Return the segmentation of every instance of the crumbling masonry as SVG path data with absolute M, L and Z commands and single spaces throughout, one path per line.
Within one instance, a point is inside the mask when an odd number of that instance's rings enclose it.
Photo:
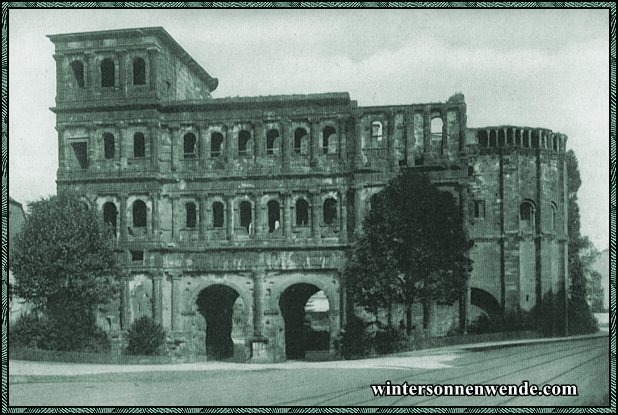
M 474 246 L 470 254 L 474 262 L 466 294 L 452 307 L 432 305 L 426 329 L 435 336 L 466 325 L 477 312 L 495 319 L 510 311 L 530 310 L 548 293 L 564 295 L 567 272 L 567 229 L 565 153 L 566 136 L 546 129 L 510 126 L 467 128 L 464 96 L 458 93 L 442 103 L 361 107 L 345 93 L 229 98 L 211 98 L 218 83 L 161 27 L 48 36 L 55 45 L 57 84 L 56 107 L 59 161 L 57 191 L 75 190 L 116 230 L 118 255 L 131 273 L 123 282 L 121 299 L 100 308 L 100 323 L 115 337 L 126 331 L 134 320 L 146 314 L 162 324 L 168 334 L 171 353 L 188 356 L 208 353 L 214 357 L 241 353 L 254 360 L 280 361 L 303 355 L 304 308 L 309 298 L 321 290 L 328 301 L 327 325 L 330 350 L 350 308 L 342 275 L 345 253 L 360 229 L 371 197 L 404 167 L 427 173 L 439 187 L 455 195 Z

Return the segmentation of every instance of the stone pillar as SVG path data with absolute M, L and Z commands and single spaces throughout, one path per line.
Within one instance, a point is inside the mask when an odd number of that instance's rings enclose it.
M 386 132 L 387 158 L 388 168 L 393 170 L 397 164 L 397 161 L 395 155 L 395 121 L 394 112 L 389 112 L 387 120 L 387 124 L 384 129 Z
M 120 224 L 120 241 L 127 241 L 127 204 L 128 194 L 124 193 L 120 193 L 120 210 L 119 214 Z
M 60 126 L 55 126 L 58 134 L 58 155 L 59 169 L 62 170 L 66 169 L 68 167 L 66 151 L 67 146 L 64 137 L 64 127 Z M 88 167 L 90 168 L 92 164 L 90 160 L 91 156 L 92 148 L 91 141 L 93 141 L 89 138 L 88 145 Z M 90 130 L 89 132 L 89 136 L 90 138 Z
M 226 236 L 229 241 L 234 240 L 234 232 L 233 203 L 233 195 L 226 195 L 225 199 L 226 203 L 226 215 L 225 219 L 226 231 Z
M 234 155 L 235 155 L 233 139 L 233 125 L 226 125 L 225 144 L 225 156 L 228 161 L 228 166 L 232 167 L 234 163 L 229 163 L 229 162 L 235 158 Z
M 180 214 L 180 210 L 179 195 L 169 195 L 172 203 L 171 226 L 172 241 L 178 241 L 180 237 L 180 232 L 178 221 Z
M 423 113 L 423 137 L 425 153 L 431 152 L 433 150 L 431 146 L 431 118 L 430 109 L 426 108 Z
M 85 77 L 85 87 L 92 93 L 96 86 L 95 71 L 94 52 L 86 52 L 85 54 L 86 62 L 86 66 L 84 75 Z
M 357 237 L 361 234 L 362 230 L 362 218 L 363 220 L 362 211 L 362 207 L 361 188 L 356 187 L 354 190 L 354 222 L 355 226 L 354 233 Z
M 320 153 L 321 149 L 320 142 L 320 125 L 317 119 L 310 119 L 310 137 L 311 159 L 311 166 L 317 166 L 321 157 Z
M 169 127 L 170 133 L 170 138 L 171 160 L 171 170 L 175 172 L 178 168 L 179 162 L 179 155 L 182 150 L 180 146 L 180 125 L 174 125 Z
M 202 126 L 198 126 L 197 129 L 198 151 L 199 165 L 203 170 L 206 166 L 209 155 L 208 150 L 208 139 L 207 135 L 208 129 L 208 125 L 204 125 Z
M 292 197 L 290 193 L 285 193 L 281 196 L 283 196 L 283 234 L 286 239 L 292 239 L 292 229 L 291 206 L 291 199 Z
M 178 272 L 174 272 L 170 273 L 171 283 L 171 299 L 172 297 L 171 306 L 171 327 L 172 331 L 181 331 L 181 301 L 182 295 L 181 280 L 181 276 Z
M 117 50 L 116 53 L 118 57 L 118 82 L 117 86 L 119 86 L 123 92 L 123 95 L 126 95 L 127 87 L 127 67 L 126 62 L 127 50 Z
M 311 225 L 311 234 L 312 238 L 320 238 L 319 225 L 319 215 L 320 209 L 320 192 L 311 192 L 311 212 L 312 216 Z
M 153 320 L 159 324 L 163 324 L 162 311 L 162 282 L 163 276 L 162 272 L 158 271 L 152 276 L 153 289 L 152 296 L 153 314 Z
M 121 329 L 124 331 L 128 331 L 131 324 L 132 317 L 131 314 L 131 302 L 130 283 L 131 277 L 130 276 L 122 278 L 122 286 L 121 309 Z
M 207 225 L 207 200 L 206 196 L 202 195 L 198 197 L 199 209 L 199 240 L 207 240 L 207 231 L 206 233 L 207 228 L 206 223 Z
M 254 204 L 254 234 L 258 235 L 262 233 L 262 228 L 261 230 L 262 222 L 262 210 L 261 202 L 262 194 L 260 193 L 253 194 Z
M 156 192 L 151 192 L 149 196 L 152 202 L 152 229 L 151 233 L 155 239 L 159 238 L 160 234 L 160 230 L 159 207 L 159 203 L 160 193 Z
M 448 154 L 449 143 L 448 130 L 448 121 L 447 110 L 443 107 L 441 110 L 442 132 L 442 136 L 440 154 Z M 431 306 L 432 308 L 434 303 L 433 302 Z
M 88 168 L 91 169 L 98 167 L 98 161 L 97 163 L 98 153 L 98 149 L 96 132 L 97 130 L 96 125 L 92 124 L 87 125 L 88 137 Z M 65 147 L 64 152 L 65 157 L 67 150 L 71 150 Z
M 340 208 L 340 216 L 339 214 L 340 222 L 340 230 L 339 234 L 340 242 L 343 243 L 347 243 L 347 190 L 342 188 L 339 192 Z
M 156 92 L 157 88 L 157 55 L 159 51 L 158 48 L 148 48 L 147 51 L 148 51 L 149 73 L 150 76 L 149 85 L 150 90 Z
M 57 80 L 56 91 L 56 99 L 59 100 L 63 99 L 65 94 L 65 85 L 67 84 L 68 74 L 64 72 L 63 68 L 63 64 L 65 60 L 65 56 L 62 54 L 57 53 L 53 54 L 56 65 L 56 76 Z
M 347 161 L 347 118 L 339 117 L 338 120 L 339 144 L 339 152 L 340 158 L 345 164 Z
M 364 164 L 363 159 L 363 151 L 362 153 L 363 145 L 363 137 L 366 132 L 363 129 L 363 124 L 361 119 L 357 115 L 355 118 L 355 139 L 356 137 L 355 146 L 355 153 L 354 160 L 356 169 L 362 168 Z
M 526 138 L 526 147 L 531 147 L 531 136 L 532 130 L 528 129 L 527 131 Z
M 252 275 L 254 286 L 254 293 L 253 297 L 254 301 L 253 308 L 254 306 L 253 314 L 254 336 L 258 338 L 263 337 L 262 329 L 263 309 L 263 303 L 262 299 L 263 295 L 263 286 L 264 282 L 262 273 L 257 271 L 253 271 Z
M 289 119 L 284 119 L 281 123 L 281 129 L 282 151 L 282 171 L 289 171 L 290 166 L 291 150 L 292 145 L 291 144 L 292 135 L 290 121 Z
M 263 121 L 259 120 L 254 122 L 255 133 L 254 136 L 254 155 L 256 163 L 262 158 L 264 157 L 265 143 L 265 136 L 264 125 Z
M 154 169 L 158 171 L 158 164 L 159 142 L 158 127 L 159 127 L 157 123 L 149 123 L 150 141 L 150 148 L 151 164 Z
M 119 133 L 119 137 L 118 141 L 119 145 L 120 165 L 120 169 L 126 169 L 128 166 L 128 155 L 129 149 L 126 129 L 127 125 L 121 121 L 117 127 Z

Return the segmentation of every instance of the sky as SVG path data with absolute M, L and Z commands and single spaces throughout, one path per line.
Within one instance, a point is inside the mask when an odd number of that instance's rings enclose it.
M 53 45 L 45 35 L 52 34 L 151 26 L 163 26 L 211 76 L 219 78 L 219 84 L 212 97 L 346 92 L 362 106 L 443 102 L 458 91 L 465 95 L 469 128 L 505 124 L 546 128 L 566 134 L 569 138 L 567 146 L 577 154 L 583 183 L 578 194 L 582 218 L 582 230 L 601 251 L 609 246 L 609 10 L 537 9 L 494 9 L 490 10 L 434 9 L 388 10 L 328 9 L 228 10 L 186 9 L 77 9 L 9 9 L 9 194 L 24 204 L 56 192 L 55 179 L 58 161 L 54 114 L 50 110 L 55 100 L 55 67 Z

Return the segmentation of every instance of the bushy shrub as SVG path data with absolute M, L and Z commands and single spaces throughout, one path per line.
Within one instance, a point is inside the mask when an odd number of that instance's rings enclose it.
M 20 316 L 15 322 L 9 324 L 9 346 L 38 348 L 40 345 L 41 341 L 45 336 L 46 329 L 49 323 L 47 319 L 34 312 Z
M 344 329 L 334 345 L 337 348 L 340 355 L 347 359 L 359 358 L 367 356 L 371 351 L 372 341 L 371 337 L 366 330 L 366 323 L 356 315 L 352 314 L 349 319 Z
M 404 331 L 391 326 L 377 332 L 372 343 L 377 354 L 387 354 L 406 350 L 408 343 L 408 339 Z
M 166 337 L 165 331 L 163 330 L 162 326 L 150 318 L 144 316 L 134 322 L 128 332 L 128 344 L 126 350 L 127 354 L 134 355 L 156 355 L 161 354 Z

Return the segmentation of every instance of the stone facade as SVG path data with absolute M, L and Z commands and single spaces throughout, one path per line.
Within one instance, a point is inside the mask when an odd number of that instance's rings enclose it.
M 229 333 L 231 308 L 244 310 L 234 318 L 232 334 L 241 351 L 254 360 L 280 361 L 296 355 L 290 346 L 301 333 L 304 303 L 321 290 L 329 303 L 328 320 L 331 343 L 342 327 L 349 310 L 342 273 L 346 252 L 362 224 L 371 197 L 404 167 L 424 172 L 440 187 L 455 194 L 475 246 L 471 253 L 474 264 L 467 295 L 454 307 L 432 306 L 431 334 L 439 335 L 466 322 L 475 306 L 492 317 L 509 310 L 530 309 L 548 292 L 560 293 L 566 281 L 566 213 L 565 136 L 545 129 L 507 126 L 467 129 L 465 100 L 460 93 L 441 103 L 361 107 L 345 93 L 229 98 L 211 98 L 218 81 L 201 68 L 161 27 L 48 36 L 56 47 L 57 82 L 56 113 L 59 151 L 58 191 L 74 190 L 83 196 L 115 228 L 119 256 L 130 271 L 120 300 L 101 308 L 101 324 L 114 333 L 126 331 L 135 318 L 149 315 L 165 327 L 175 354 L 203 354 L 210 347 L 222 350 L 229 345 L 213 344 L 213 331 Z

